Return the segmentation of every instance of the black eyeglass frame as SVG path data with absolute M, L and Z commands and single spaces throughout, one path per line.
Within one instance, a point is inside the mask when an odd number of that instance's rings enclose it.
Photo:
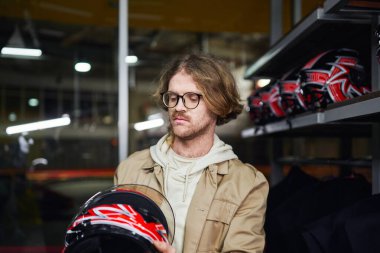
M 187 92 L 182 95 L 180 95 L 174 92 L 166 91 L 167 92 L 162 92 L 161 95 L 163 104 L 168 108 L 173 108 L 178 105 L 179 99 L 181 98 L 183 105 L 188 109 L 195 109 L 199 105 L 201 97 L 204 95 L 193 92 Z M 193 107 L 189 107 L 186 105 L 186 101 L 184 97 L 188 94 L 192 94 L 197 95 L 198 99 L 198 100 L 197 104 Z M 177 101 L 176 99 L 176 103 L 172 106 L 167 105 L 164 98 L 166 94 L 172 94 L 176 95 Z

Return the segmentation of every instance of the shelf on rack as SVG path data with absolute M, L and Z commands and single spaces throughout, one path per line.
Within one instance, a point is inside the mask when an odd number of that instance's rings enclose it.
M 312 113 L 310 112 L 297 115 L 291 118 L 285 119 L 260 126 L 256 126 L 245 129 L 240 133 L 243 138 L 265 135 L 307 127 L 313 127 L 321 125 L 327 125 L 337 123 L 345 123 L 345 125 L 350 127 L 375 122 L 380 122 L 380 91 L 377 91 L 352 99 L 340 103 L 332 104 L 323 111 Z M 370 129 L 366 129 L 366 131 L 370 131 Z
M 369 58 L 371 45 L 370 42 L 371 16 L 362 14 L 345 16 L 344 15 L 326 14 L 322 8 L 318 8 L 300 22 L 287 34 L 275 44 L 261 57 L 253 64 L 247 68 L 244 78 L 251 79 L 259 77 L 280 78 L 286 73 L 294 69 L 302 67 L 306 62 L 319 53 L 326 50 L 345 47 L 355 49 L 359 51 L 360 55 L 366 56 L 365 65 L 369 65 Z
M 316 165 L 325 165 L 344 166 L 357 167 L 366 168 L 370 168 L 372 164 L 372 160 L 370 159 L 347 159 L 325 158 L 309 158 L 289 157 L 285 157 L 277 159 L 277 163 L 278 162 L 282 164 L 298 164 L 303 165 L 307 164 Z
M 356 1 L 348 0 L 326 0 L 324 3 L 324 9 L 326 13 L 335 12 L 343 13 L 347 12 L 358 13 L 364 12 L 362 13 L 371 13 L 380 14 L 380 2 L 377 0 Z

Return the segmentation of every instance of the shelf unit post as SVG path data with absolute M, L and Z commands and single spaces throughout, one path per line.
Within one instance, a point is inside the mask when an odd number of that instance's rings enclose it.
M 380 193 L 380 123 L 373 123 L 372 128 L 372 194 Z M 372 23 L 371 46 L 371 65 L 372 91 L 380 91 L 380 65 L 376 56 L 376 52 L 379 45 L 379 42 L 375 35 L 375 31 L 380 24 L 380 15 L 373 17 Z
M 352 144 L 353 138 L 351 137 L 341 137 L 339 141 L 340 141 L 340 160 L 341 158 L 344 162 L 345 161 L 349 160 L 352 156 Z M 352 167 L 347 165 L 348 164 L 344 164 L 340 166 L 340 175 L 342 176 L 346 176 L 350 175 L 352 171 Z
M 271 4 L 270 6 L 271 10 L 270 23 L 271 28 L 270 33 L 270 44 L 272 45 L 274 44 L 281 38 L 282 34 L 282 23 L 283 25 L 282 18 L 282 7 L 283 5 L 282 0 L 271 0 Z
M 278 159 L 283 156 L 283 143 L 282 138 L 278 137 L 272 137 L 271 140 L 271 147 L 272 153 L 270 159 L 270 166 L 271 170 L 270 177 L 270 185 L 273 186 L 280 182 L 284 177 L 283 169 L 281 164 L 279 163 Z

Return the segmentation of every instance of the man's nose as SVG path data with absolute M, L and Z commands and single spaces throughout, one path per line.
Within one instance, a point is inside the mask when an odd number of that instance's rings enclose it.
M 183 97 L 179 97 L 177 105 L 176 104 L 175 108 L 177 111 L 181 111 L 186 110 L 185 104 L 184 103 L 184 99 Z

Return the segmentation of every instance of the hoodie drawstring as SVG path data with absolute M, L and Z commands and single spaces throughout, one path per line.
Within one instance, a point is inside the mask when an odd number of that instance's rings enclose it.
M 187 194 L 188 188 L 188 182 L 189 178 L 190 168 L 188 168 L 185 175 L 185 182 L 183 196 L 183 202 L 185 202 Z
M 169 170 L 169 161 L 168 163 L 167 161 L 166 166 L 164 170 L 165 179 L 163 183 L 164 183 L 164 195 L 167 196 L 168 192 L 168 186 Z

